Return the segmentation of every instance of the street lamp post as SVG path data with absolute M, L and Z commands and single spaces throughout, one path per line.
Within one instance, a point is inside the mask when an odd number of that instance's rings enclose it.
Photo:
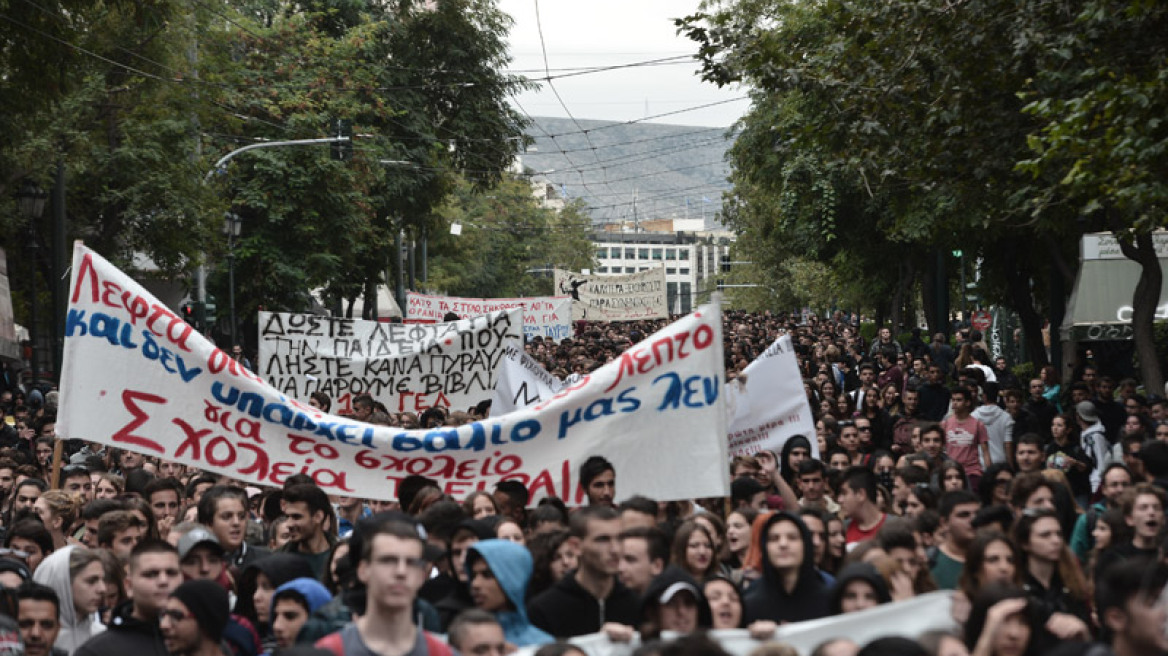
M 31 345 L 30 352 L 30 366 L 32 370 L 32 380 L 35 385 L 38 372 L 38 350 L 37 311 L 38 307 L 36 281 L 37 257 L 38 243 L 36 239 L 36 225 L 43 213 L 48 194 L 31 181 L 25 181 L 16 195 L 19 210 L 22 216 L 28 221 L 27 230 L 30 267 L 29 287 L 30 319 L 29 333 Z
M 237 338 L 234 273 L 234 262 L 235 258 L 234 251 L 236 241 L 240 235 L 243 220 L 235 213 L 227 212 L 224 219 L 223 232 L 228 241 L 228 252 L 227 256 L 228 262 L 229 286 L 230 347 L 234 347 L 237 343 Z

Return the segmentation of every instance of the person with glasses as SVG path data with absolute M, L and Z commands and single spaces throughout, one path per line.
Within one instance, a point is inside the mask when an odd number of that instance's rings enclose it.
M 387 653 L 432 656 L 452 656 L 453 652 L 449 646 L 417 625 L 414 619 L 414 601 L 430 570 L 430 561 L 424 556 L 425 544 L 416 525 L 408 522 L 406 517 L 389 519 L 385 514 L 360 521 L 351 540 L 352 560 L 356 565 L 358 582 L 365 588 L 365 612 L 341 629 L 318 640 L 314 646 L 340 656 L 370 656 Z
M 113 608 L 111 621 L 106 631 L 92 638 L 77 650 L 76 656 L 146 656 L 167 654 L 167 647 L 160 632 L 159 617 L 166 606 L 168 598 L 182 581 L 178 554 L 175 548 L 168 543 L 156 540 L 139 542 L 131 552 L 128 561 L 126 586 L 132 597 Z

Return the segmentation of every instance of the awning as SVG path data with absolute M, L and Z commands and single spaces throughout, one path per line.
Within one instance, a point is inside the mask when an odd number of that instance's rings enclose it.
M 1124 257 L 1111 233 L 1086 234 L 1081 241 L 1081 263 L 1060 331 L 1063 338 L 1079 341 L 1129 340 L 1133 335 L 1131 320 L 1133 295 L 1140 276 L 1141 268 L 1139 264 Z M 1166 273 L 1156 314 L 1157 320 L 1168 320 L 1168 231 L 1158 231 L 1154 236 L 1162 270 Z

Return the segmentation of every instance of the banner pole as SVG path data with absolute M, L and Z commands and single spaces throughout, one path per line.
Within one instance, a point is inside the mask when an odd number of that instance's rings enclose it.
M 55 489 L 59 484 L 60 471 L 62 466 L 63 448 L 64 440 L 58 437 L 55 441 L 52 459 L 50 488 Z

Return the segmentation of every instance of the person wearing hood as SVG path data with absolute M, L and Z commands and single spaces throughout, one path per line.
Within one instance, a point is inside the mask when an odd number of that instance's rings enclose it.
M 670 565 L 651 582 L 642 598 L 640 615 L 641 619 L 641 635 L 646 638 L 657 638 L 662 631 L 671 631 L 687 635 L 699 629 L 712 628 L 712 615 L 710 607 L 701 588 L 695 579 L 678 566 Z
M 782 446 L 780 458 L 780 474 L 784 481 L 793 489 L 798 489 L 799 464 L 812 457 L 812 447 L 808 438 L 798 434 L 789 437 Z
M 154 540 L 140 543 L 131 552 L 128 564 L 128 575 L 126 581 L 131 598 L 113 608 L 109 630 L 92 638 L 77 650 L 76 656 L 165 656 L 167 652 L 159 627 L 158 615 L 170 595 L 182 581 L 177 549 L 165 542 Z
M 60 601 L 60 631 L 54 646 L 71 654 L 93 636 L 102 632 L 106 628 L 95 618 L 105 594 L 106 588 L 103 564 L 97 552 L 84 547 L 68 546 L 54 552 L 41 563 L 33 577 L 35 581 L 51 588 L 56 592 Z
M 470 593 L 476 607 L 494 614 L 502 628 L 507 642 L 518 647 L 547 644 L 556 641 L 554 637 L 531 624 L 527 616 L 525 601 L 526 591 L 532 575 L 533 561 L 531 554 L 525 547 L 509 540 L 489 539 L 478 542 L 469 548 L 466 558 L 466 571 L 470 586 Z
M 495 526 L 499 519 L 496 515 L 478 519 L 464 519 L 453 532 L 447 545 L 447 554 L 449 569 L 453 576 L 453 590 L 433 605 L 439 615 L 441 626 L 445 629 L 461 611 L 474 607 L 475 603 L 470 594 L 470 583 L 467 577 L 466 558 L 472 546 L 481 541 L 495 538 Z
M 312 614 L 330 601 L 332 596 L 325 586 L 313 578 L 295 578 L 280 586 L 272 596 L 269 624 L 275 639 L 275 651 L 284 650 L 297 644 L 300 631 Z
M 252 622 L 261 638 L 263 652 L 270 652 L 275 645 L 269 621 L 273 594 L 282 585 L 297 578 L 312 578 L 313 574 L 312 568 L 308 561 L 298 555 L 283 553 L 273 553 L 258 559 L 244 570 L 237 585 L 238 595 L 235 606 L 234 612 Z
M 814 556 L 815 552 L 810 531 L 797 515 L 787 512 L 777 512 L 767 519 L 761 530 L 762 558 L 762 575 L 749 590 L 744 601 L 745 620 L 748 624 L 757 620 L 770 620 L 778 623 L 803 621 L 819 618 L 828 615 L 830 597 L 827 588 L 815 569 Z
M 891 596 L 885 581 L 873 565 L 862 562 L 848 564 L 840 573 L 831 592 L 830 614 L 837 615 L 865 610 L 891 601 Z

